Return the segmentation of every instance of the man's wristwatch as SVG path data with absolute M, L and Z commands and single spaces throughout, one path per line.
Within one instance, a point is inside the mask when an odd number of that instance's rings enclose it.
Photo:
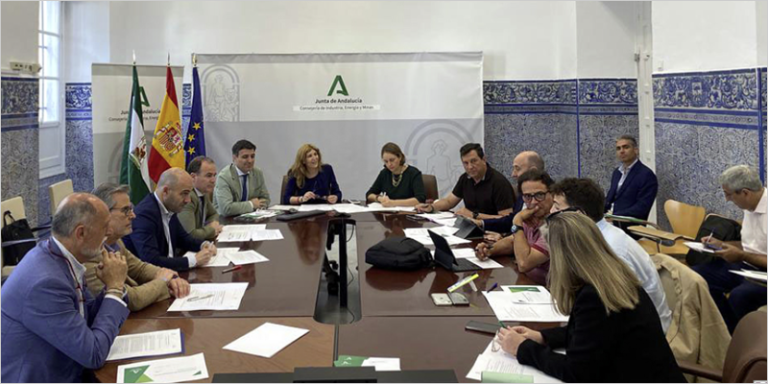
M 510 234 L 514 235 L 515 234 L 519 231 L 522 230 L 522 227 L 518 227 L 518 226 L 513 224 L 510 230 Z
M 474 218 L 472 219 L 477 219 L 479 216 L 479 212 L 473 212 L 472 217 Z

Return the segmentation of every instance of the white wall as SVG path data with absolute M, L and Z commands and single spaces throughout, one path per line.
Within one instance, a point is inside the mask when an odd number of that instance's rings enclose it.
M 654 1 L 652 14 L 653 22 L 654 73 L 668 73 L 747 68 L 757 67 L 757 32 L 755 16 L 756 4 L 752 1 L 718 1 L 714 2 L 700 1 L 693 2 L 669 1 Z
M 64 76 L 67 82 L 91 82 L 91 63 L 110 63 L 110 31 L 109 27 L 110 11 L 109 2 L 64 2 L 66 17 L 64 23 L 64 45 L 66 61 Z M 132 33 L 129 29 L 122 33 Z
M 635 39 L 637 20 L 639 9 L 636 2 L 609 2 L 581 1 L 576 3 L 577 49 L 578 78 L 637 78 L 637 72 L 634 56 Z
M 758 66 L 764 67 L 768 66 L 768 1 L 755 1 L 756 5 L 757 43 L 757 60 Z
M 4 70 L 9 69 L 9 62 L 14 61 L 26 63 L 38 63 L 38 36 L 39 14 L 39 6 L 38 2 L 12 2 L 4 1 L 0 3 L 1 22 L 0 27 L 0 46 L 2 47 L 0 67 Z
M 489 79 L 554 79 L 575 77 L 575 2 L 397 2 L 330 1 L 285 2 L 271 1 L 267 2 L 110 2 L 110 54 L 112 62 L 129 63 L 134 48 L 140 63 L 149 64 L 164 64 L 170 50 L 172 63 L 189 65 L 191 53 L 314 53 L 349 52 L 485 51 L 484 78 Z M 190 80 L 187 72 L 185 83 Z

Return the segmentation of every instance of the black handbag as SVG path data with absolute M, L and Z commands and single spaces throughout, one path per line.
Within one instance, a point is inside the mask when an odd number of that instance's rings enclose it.
M 14 219 L 10 211 L 6 211 L 3 215 L 3 222 L 4 226 L 0 232 L 2 238 L 3 264 L 5 266 L 17 265 L 26 254 L 28 252 L 35 247 L 37 241 L 26 219 L 22 219 L 18 220 Z
M 430 251 L 420 243 L 413 239 L 405 237 L 389 237 L 376 244 L 367 250 L 365 261 L 375 267 L 386 269 L 403 270 L 414 270 L 433 266 L 433 260 Z

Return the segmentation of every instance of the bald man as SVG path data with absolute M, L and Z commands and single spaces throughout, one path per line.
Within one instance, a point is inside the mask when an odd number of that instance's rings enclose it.
M 136 217 L 133 223 L 133 232 L 122 239 L 127 249 L 144 261 L 165 268 L 181 271 L 204 265 L 216 254 L 216 249 L 211 242 L 195 239 L 183 228 L 177 216 L 190 201 L 190 194 L 193 188 L 193 179 L 185 170 L 178 168 L 170 168 L 161 175 L 155 192 L 146 196 L 134 210 Z M 197 252 L 193 255 L 185 256 L 188 251 Z
M 51 238 L 41 242 L 24 257 L 2 288 L 2 357 L 2 382 L 76 382 L 95 379 L 91 371 L 99 368 L 105 363 L 109 350 L 123 323 L 129 315 L 124 286 L 127 270 L 125 257 L 103 249 L 105 238 L 111 235 L 109 210 L 105 203 L 91 194 L 75 193 L 62 200 L 53 218 Z M 86 269 L 83 263 L 101 258 L 95 274 L 105 288 L 93 296 L 86 287 L 84 276 Z
M 475 220 L 476 224 L 485 230 L 504 234 L 510 231 L 514 217 L 518 213 L 524 209 L 522 191 L 517 191 L 517 198 L 515 202 L 513 212 L 506 216 L 495 219 Z M 537 169 L 535 170 L 545 171 L 545 165 L 543 160 L 537 152 L 533 151 L 523 151 L 516 156 L 513 161 L 513 168 L 511 176 L 517 182 L 518 178 L 524 173 L 530 170 Z

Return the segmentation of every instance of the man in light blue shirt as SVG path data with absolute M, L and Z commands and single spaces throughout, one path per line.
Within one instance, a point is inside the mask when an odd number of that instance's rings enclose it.
M 671 322 L 672 314 L 667 304 L 665 295 L 658 272 L 646 251 L 633 239 L 620 229 L 610 224 L 604 219 L 603 214 L 605 197 L 601 188 L 593 181 L 589 179 L 566 178 L 550 188 L 554 198 L 554 203 L 550 212 L 555 212 L 570 209 L 580 211 L 595 221 L 605 240 L 617 256 L 636 274 L 644 289 L 653 302 L 659 315 L 663 331 L 666 332 Z

